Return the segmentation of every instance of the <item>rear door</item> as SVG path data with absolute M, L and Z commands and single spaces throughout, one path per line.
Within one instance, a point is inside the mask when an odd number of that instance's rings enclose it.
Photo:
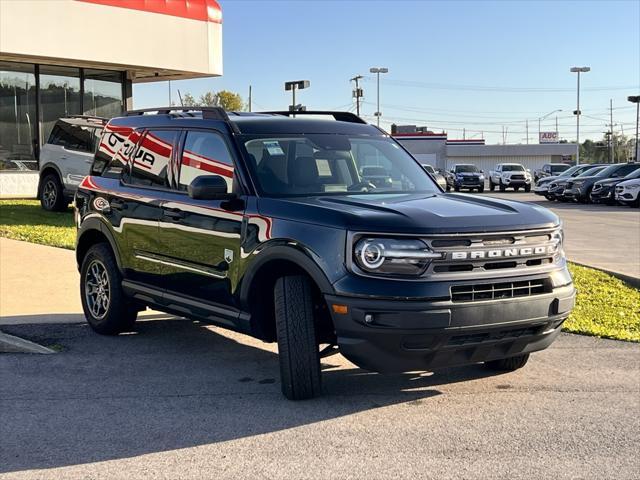
M 58 121 L 54 127 L 47 143 L 42 149 L 41 164 L 51 161 L 57 165 L 61 173 L 63 186 L 67 189 L 75 189 L 89 172 L 93 159 L 96 142 L 96 127 L 74 124 L 64 121 Z
M 212 130 L 189 130 L 183 132 L 180 151 L 176 158 L 177 169 L 173 191 L 163 200 L 159 238 L 162 248 L 165 284 L 168 298 L 173 294 L 178 294 L 181 299 L 190 298 L 215 309 L 216 306 L 233 306 L 233 286 L 237 280 L 237 268 L 240 252 L 240 242 L 243 213 L 242 201 L 233 205 L 226 201 L 216 200 L 194 200 L 187 195 L 187 188 L 193 179 L 202 175 L 219 175 L 226 179 L 228 192 L 234 191 L 239 194 L 239 188 L 235 173 L 235 167 L 231 148 L 221 134 Z

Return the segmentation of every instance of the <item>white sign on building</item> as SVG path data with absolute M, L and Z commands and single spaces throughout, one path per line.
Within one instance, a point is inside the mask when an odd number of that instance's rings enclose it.
M 540 144 L 547 143 L 559 143 L 559 140 L 558 133 L 554 131 L 552 132 L 540 132 L 539 135 L 539 142 Z

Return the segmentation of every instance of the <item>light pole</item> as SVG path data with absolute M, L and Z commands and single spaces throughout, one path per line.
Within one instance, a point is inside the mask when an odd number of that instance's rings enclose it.
M 638 143 L 639 131 L 638 126 L 640 118 L 640 96 L 628 96 L 628 101 L 636 104 L 636 121 L 635 144 L 635 156 L 634 160 L 637 162 L 639 158 L 638 155 L 639 148 Z
M 543 116 L 538 118 L 538 126 L 539 142 L 540 144 L 541 125 L 541 121 L 545 119 L 551 115 L 555 113 L 562 112 L 562 109 L 557 109 Z
M 292 91 L 292 105 L 289 106 L 289 111 L 292 112 L 300 111 L 306 108 L 302 105 L 296 105 L 296 98 L 295 94 L 297 89 L 304 89 L 310 87 L 310 81 L 306 80 L 301 80 L 299 81 L 291 81 L 285 82 L 285 91 Z
M 380 127 L 380 118 L 382 114 L 380 110 L 380 74 L 383 73 L 383 74 L 388 73 L 388 68 L 382 67 L 372 67 L 369 72 L 377 74 L 377 110 L 374 115 L 377 117 L 377 126 Z
M 576 138 L 577 148 L 576 161 L 576 165 L 580 165 L 580 150 L 579 131 L 579 127 L 580 123 L 579 121 L 581 112 L 580 111 L 580 74 L 585 73 L 590 71 L 590 67 L 571 67 L 569 72 L 577 73 L 577 108 L 575 113 L 577 121 L 577 131 Z

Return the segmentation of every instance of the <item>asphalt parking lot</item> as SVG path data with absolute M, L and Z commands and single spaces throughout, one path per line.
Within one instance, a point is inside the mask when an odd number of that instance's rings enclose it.
M 378 375 L 359 370 L 337 355 L 324 360 L 324 398 L 294 404 L 280 396 L 275 348 L 252 339 L 189 321 L 154 317 L 140 323 L 137 334 L 105 338 L 92 333 L 86 324 L 28 325 L 5 327 L 5 331 L 54 346 L 63 352 L 56 355 L 1 354 L 0 360 L 0 478 L 23 479 L 114 478 L 427 478 L 499 478 L 510 479 L 555 478 L 631 479 L 640 477 L 637 450 L 640 443 L 639 412 L 640 345 L 565 334 L 548 350 L 534 355 L 524 370 L 498 376 L 478 366 L 440 371 L 432 374 Z
M 520 201 L 532 202 L 554 211 L 563 221 L 565 232 L 565 248 L 568 258 L 575 262 L 619 273 L 640 279 L 640 209 L 623 206 L 589 205 L 574 203 L 551 202 L 540 196 L 531 193 L 507 191 L 508 192 L 486 192 L 482 195 Z

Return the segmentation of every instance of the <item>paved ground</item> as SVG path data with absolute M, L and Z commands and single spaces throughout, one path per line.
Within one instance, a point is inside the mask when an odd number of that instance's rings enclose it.
M 640 279 L 640 209 L 620 206 L 588 205 L 573 203 L 550 202 L 540 196 L 531 193 L 506 191 L 508 192 L 485 193 L 485 195 L 513 200 L 533 202 L 552 210 L 563 220 L 566 235 L 565 248 L 568 258 L 576 262 L 620 273 Z
M 0 358 L 0 479 L 135 478 L 495 478 L 514 479 L 549 478 L 640 479 L 639 377 L 640 345 L 564 334 L 549 350 L 533 356 L 528 366 L 519 372 L 492 376 L 480 366 L 438 372 L 430 375 L 375 375 L 360 371 L 338 356 L 327 358 L 324 370 L 325 398 L 296 404 L 285 400 L 279 392 L 277 359 L 273 348 L 244 337 L 188 321 L 152 319 L 140 322 L 138 334 L 115 337 L 99 337 L 83 324 L 4 327 L 9 332 L 64 349 L 57 355 L 4 354 Z

